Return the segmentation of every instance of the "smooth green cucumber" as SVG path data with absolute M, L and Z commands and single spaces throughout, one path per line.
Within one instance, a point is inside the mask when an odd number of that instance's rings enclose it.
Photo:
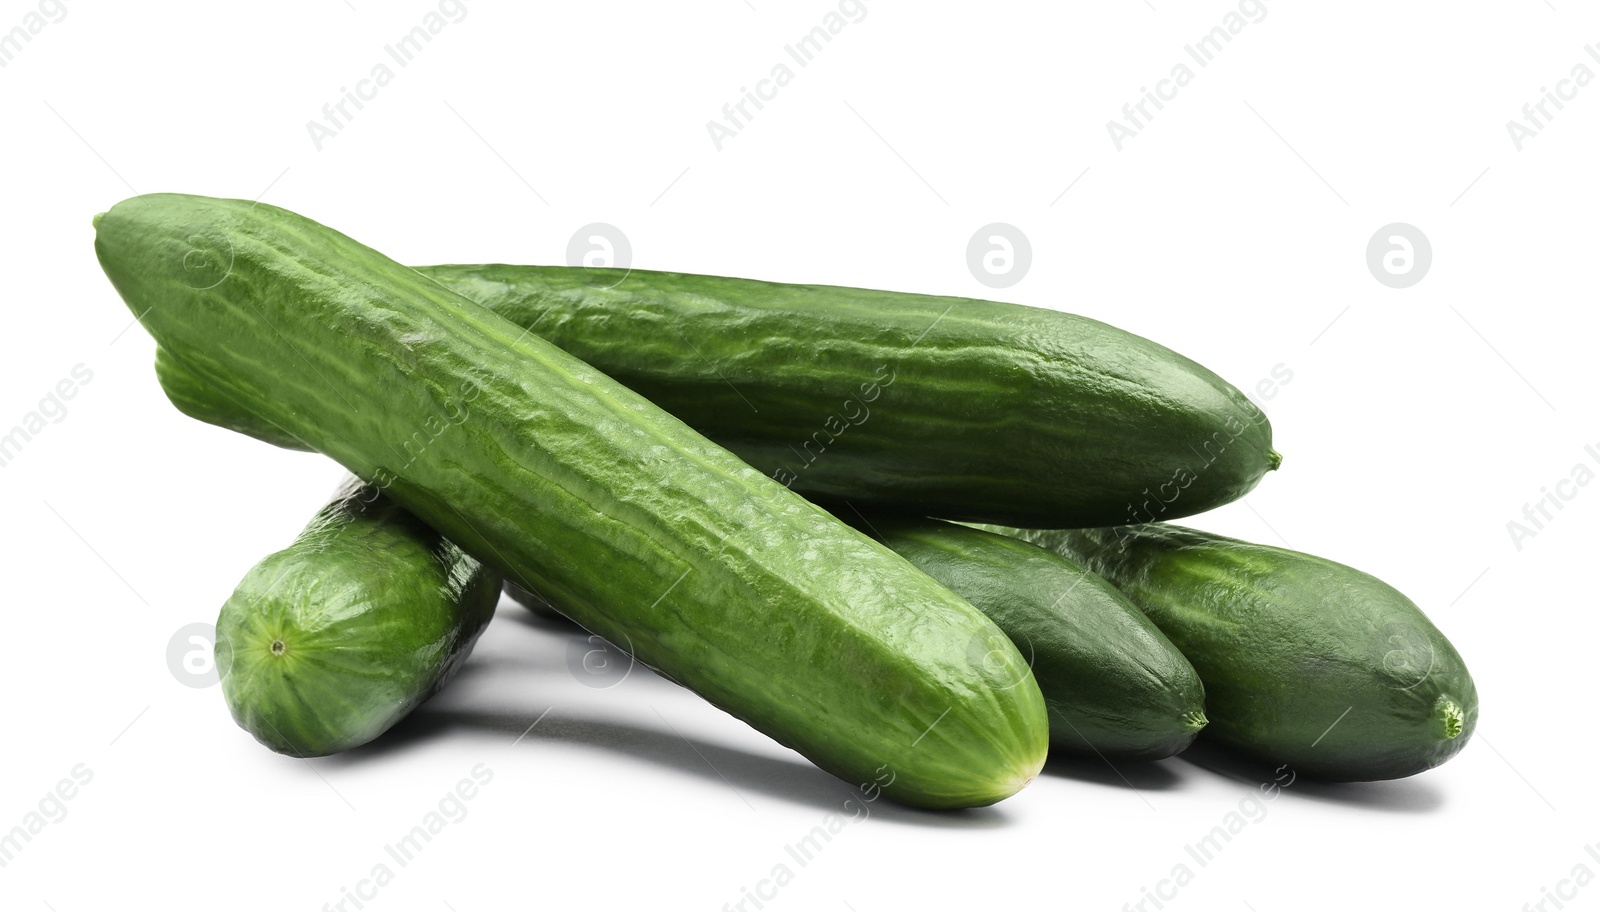
M 441 285 L 329 228 L 268 204 L 163 194 L 130 198 L 97 218 L 96 250 L 103 268 L 130 309 L 167 353 L 229 401 L 344 465 L 469 552 L 550 599 L 584 627 L 851 783 L 878 783 L 897 800 L 930 807 L 982 806 L 1015 793 L 1038 773 L 1048 744 L 1044 700 L 1016 650 L 973 664 L 967 645 L 999 631 L 986 616 L 887 549 L 842 523 L 591 366 Z
M 1172 756 L 1187 747 L 1205 725 L 1205 689 L 1192 665 L 1154 624 L 1117 589 L 1073 560 L 1015 538 L 947 522 L 861 515 L 858 526 L 990 616 L 1029 662 L 1049 708 L 1051 751 L 1101 755 L 1105 759 L 1152 760 Z M 985 653 L 991 644 L 974 643 L 975 651 Z
M 438 690 L 458 671 L 495 611 L 501 578 L 371 486 L 353 478 L 288 547 L 265 558 L 248 572 L 219 612 L 215 653 L 223 694 L 236 722 L 274 751 L 301 757 L 318 756 L 357 747 L 379 736 Z
M 1177 518 L 1240 498 L 1279 462 L 1266 415 L 1245 396 L 1213 372 L 1157 343 L 1091 319 L 1046 309 L 974 299 L 663 272 L 499 265 L 424 266 L 420 272 L 544 338 L 632 388 L 775 479 L 812 499 L 842 500 L 920 515 L 1021 525 L 1112 525 Z M 303 446 L 280 428 L 215 402 L 168 369 L 162 380 L 179 409 L 282 445 Z
M 1379 579 L 1344 565 L 1311 555 L 1160 524 L 1099 530 L 1059 531 L 1004 530 L 1080 561 L 1122 589 L 1190 659 L 1205 684 L 1210 722 L 1202 737 L 1311 776 L 1332 780 L 1382 780 L 1412 775 L 1443 763 L 1463 748 L 1477 724 L 1478 700 L 1474 683 L 1458 651 L 1411 600 Z

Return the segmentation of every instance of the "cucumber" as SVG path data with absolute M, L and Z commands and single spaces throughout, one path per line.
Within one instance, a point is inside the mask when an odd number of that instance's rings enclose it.
M 189 417 L 234 431 L 283 448 L 304 451 L 310 449 L 305 443 L 276 426 L 259 418 L 217 393 L 207 384 L 168 354 L 164 348 L 157 346 L 154 364 L 158 380 L 170 402 Z M 508 579 L 503 582 L 504 593 L 536 616 L 552 620 L 570 621 L 543 598 Z
M 422 273 L 553 343 L 632 388 L 778 481 L 813 499 L 837 499 L 920 515 L 1021 525 L 1105 526 L 1183 517 L 1238 499 L 1280 462 L 1265 414 L 1237 389 L 1204 367 L 1154 342 L 1088 318 L 1045 309 L 980 300 L 653 271 L 496 265 L 425 266 Z M 206 400 L 204 389 L 191 389 L 167 371 L 162 380 L 181 410 L 283 444 L 283 435 Z
M 1374 576 L 1320 557 L 1162 524 L 1109 529 L 1069 531 L 1003 530 L 1076 559 L 1121 588 L 1190 659 L 1205 685 L 1210 723 L 1201 737 L 1317 778 L 1348 781 L 1393 779 L 1411 775 L 1444 763 L 1466 745 L 1478 720 L 1478 700 L 1474 683 L 1459 653 L 1411 600 Z
M 220 610 L 215 651 L 223 694 L 235 721 L 272 750 L 298 757 L 320 756 L 356 747 L 379 736 L 439 689 L 459 670 L 495 611 L 500 589 L 500 577 L 370 486 L 353 478 L 286 549 L 268 556 L 249 571 Z
M 1048 550 L 1011 537 L 946 522 L 878 516 L 860 516 L 860 525 L 897 553 L 990 616 L 1029 662 L 1049 710 L 1051 751 L 1098 755 L 1110 760 L 1156 760 L 1186 749 L 1206 723 L 1204 686 L 1192 665 L 1154 624 L 1118 590 L 1077 563 Z
M 1015 649 L 972 663 L 967 645 L 999 631 L 984 615 L 893 553 L 842 523 L 589 365 L 374 250 L 292 212 L 251 202 L 158 193 L 125 200 L 97 218 L 96 254 L 116 289 L 160 346 L 220 395 L 384 489 L 394 501 L 518 583 L 551 599 L 579 624 L 851 783 L 876 783 L 897 800 L 932 808 L 990 804 L 1019 790 L 1039 772 L 1048 743 L 1043 697 Z
M 261 419 L 216 391 L 159 346 L 156 350 L 155 367 L 158 380 L 169 400 L 179 411 L 195 419 L 241 433 L 286 449 L 305 451 L 311 449 L 305 443 L 277 426 Z

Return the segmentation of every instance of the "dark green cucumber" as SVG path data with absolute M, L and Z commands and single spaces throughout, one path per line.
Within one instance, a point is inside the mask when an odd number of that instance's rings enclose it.
M 368 484 L 352 479 L 289 546 L 253 566 L 220 610 L 215 651 L 223 694 L 236 722 L 273 750 L 299 757 L 319 756 L 359 746 L 376 738 L 443 686 L 460 668 L 496 609 L 501 578 Z
M 932 807 L 978 806 L 1009 796 L 1037 775 L 1048 743 L 1043 697 L 1015 650 L 973 664 L 967 646 L 999 631 L 984 615 L 896 555 L 756 470 L 598 370 L 446 288 L 329 228 L 267 204 L 163 194 L 128 199 L 97 218 L 96 252 L 111 282 L 160 346 L 222 397 L 385 489 L 386 494 L 469 552 L 553 601 L 582 626 L 852 783 L 876 783 L 897 800 Z
M 787 486 L 814 499 L 839 499 L 922 515 L 1023 525 L 1114 525 L 1191 515 L 1239 498 L 1279 463 L 1266 416 L 1247 397 L 1208 369 L 1154 342 L 1087 318 L 1040 308 L 972 299 L 638 270 L 613 272 L 561 267 L 484 265 L 424 267 L 419 271 L 604 371 Z M 168 372 L 162 378 L 175 403 L 189 413 L 291 447 L 281 430 L 218 406 Z
M 871 516 L 859 518 L 860 527 L 992 618 L 1030 664 L 1049 708 L 1051 751 L 1098 754 L 1108 759 L 1151 760 L 1172 756 L 1188 746 L 1205 724 L 1205 690 L 1193 667 L 1170 641 L 1121 592 L 1074 561 L 1016 538 L 940 521 Z M 974 650 L 986 652 L 990 644 L 974 643 Z
M 1441 764 L 1462 749 L 1476 725 L 1479 707 L 1474 683 L 1459 653 L 1410 599 L 1371 575 L 1320 557 L 1160 524 L 1100 530 L 1062 531 L 1003 530 L 1079 560 L 1123 590 L 1190 659 L 1205 685 L 1210 723 L 1201 736 L 1310 776 L 1333 780 L 1379 780 L 1408 776 Z

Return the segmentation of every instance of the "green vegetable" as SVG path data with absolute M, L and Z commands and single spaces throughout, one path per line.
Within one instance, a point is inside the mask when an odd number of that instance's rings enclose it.
M 1371 575 L 1323 558 L 1177 527 L 1154 524 L 1111 529 L 1072 531 L 1003 530 L 1078 560 L 1122 589 L 1191 660 L 1205 685 L 1210 723 L 1201 736 L 1306 774 L 1330 780 L 1378 780 L 1408 776 L 1441 764 L 1462 749 L 1477 723 L 1478 703 L 1475 686 L 1459 653 L 1411 600 Z
M 562 348 L 637 391 L 770 476 L 810 498 L 847 500 L 922 515 L 1023 525 L 1112 525 L 1174 518 L 1207 510 L 1241 497 L 1279 463 L 1266 416 L 1238 390 L 1207 369 L 1161 345 L 1091 319 L 1040 308 L 970 299 L 661 272 L 491 265 L 424 267 L 421 272 Z M 212 400 L 168 369 L 162 379 L 175 403 L 187 413 L 284 445 L 303 446 L 281 430 Z
M 1150 760 L 1171 756 L 1186 748 L 1205 724 L 1205 691 L 1193 667 L 1145 615 L 1115 588 L 1068 558 L 1015 538 L 940 521 L 860 516 L 862 526 L 907 560 L 973 604 L 994 620 L 1030 663 L 1050 712 L 1051 750 L 1097 754 L 1109 759 Z
M 296 756 L 319 756 L 359 746 L 376 738 L 443 686 L 463 664 L 498 603 L 500 578 L 369 485 L 353 479 L 312 521 L 289 547 L 264 559 L 248 572 L 220 612 L 215 651 L 224 697 L 237 723 L 273 750 Z
M 898 800 L 933 807 L 977 806 L 1003 799 L 1031 781 L 1044 761 L 1048 722 L 1037 686 L 1014 650 L 974 665 L 968 644 L 999 632 L 981 613 L 897 556 L 760 473 L 586 363 L 336 231 L 270 205 L 178 195 L 148 195 L 124 201 L 97 219 L 96 253 L 116 289 L 167 353 L 227 400 L 347 467 L 462 547 L 555 602 L 577 623 L 852 783 L 877 783 Z
M 177 361 L 159 345 L 156 350 L 155 365 L 158 380 L 172 404 L 185 414 L 201 421 L 229 429 L 284 448 L 309 451 L 309 446 L 281 428 L 257 417 L 232 400 L 226 398 Z

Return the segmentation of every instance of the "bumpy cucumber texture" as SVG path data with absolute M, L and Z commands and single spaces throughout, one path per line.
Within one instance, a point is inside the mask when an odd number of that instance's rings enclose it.
M 167 353 L 222 397 L 366 479 L 459 546 L 556 603 L 578 623 L 853 784 L 889 781 L 884 794 L 932 808 L 981 805 L 1002 799 L 1029 783 L 1042 764 L 1048 733 L 1043 697 L 1016 650 L 971 661 L 970 643 L 999 634 L 986 616 L 887 549 L 842 523 L 608 376 L 502 317 L 329 228 L 267 204 L 163 194 L 127 199 L 97 219 L 96 250 L 103 268 L 130 309 Z

